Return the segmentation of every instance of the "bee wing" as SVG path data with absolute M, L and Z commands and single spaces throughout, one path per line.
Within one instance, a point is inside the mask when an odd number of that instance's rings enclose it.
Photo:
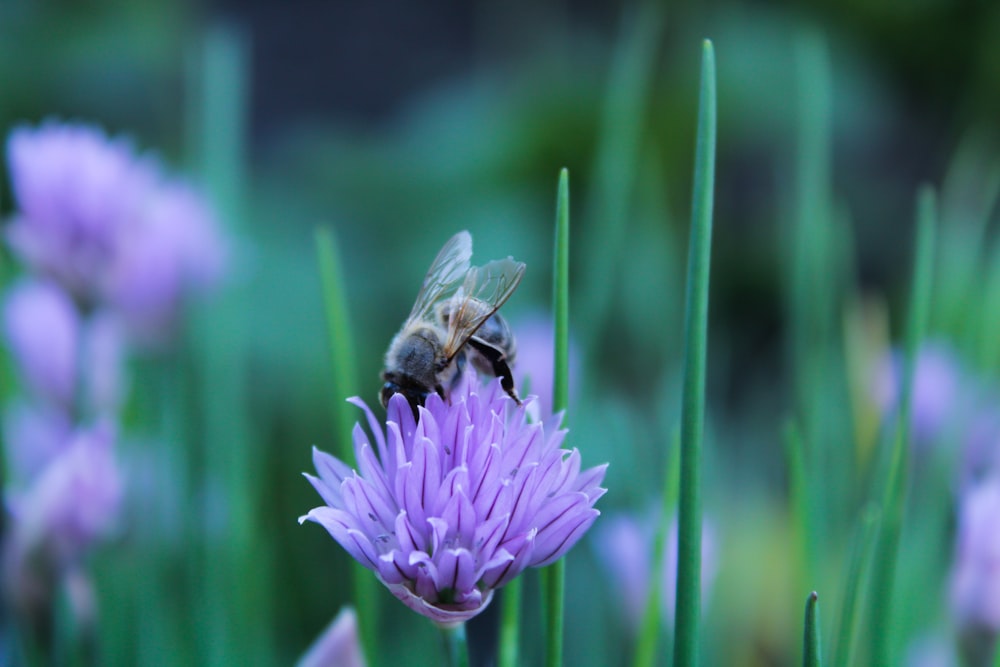
M 436 303 L 440 301 L 464 279 L 469 271 L 472 252 L 472 240 L 469 232 L 463 230 L 449 239 L 441 249 L 428 270 L 407 321 L 424 320 L 428 319 Z
M 467 273 L 464 281 L 453 297 L 452 306 L 448 319 L 448 333 L 443 352 L 450 362 L 469 338 L 474 335 L 481 325 L 505 303 L 520 283 L 525 271 L 525 264 L 509 258 L 492 261 L 481 267 L 472 267 Z

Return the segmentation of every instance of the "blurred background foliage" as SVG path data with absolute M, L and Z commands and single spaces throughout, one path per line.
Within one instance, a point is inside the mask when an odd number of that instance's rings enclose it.
M 910 275 L 914 197 L 919 182 L 944 183 L 941 255 L 931 333 L 951 337 L 964 357 L 990 377 L 1000 361 L 977 276 L 989 276 L 993 306 L 1000 295 L 992 254 L 990 179 L 995 173 L 1000 94 L 1000 4 L 985 1 L 625 3 L 575 2 L 217 2 L 0 0 L 0 129 L 49 117 L 95 121 L 205 178 L 239 243 L 238 263 L 225 296 L 194 308 L 185 337 L 173 349 L 135 363 L 125 456 L 146 466 L 142 483 L 163 497 L 131 508 L 123 535 L 96 558 L 108 663 L 285 664 L 301 653 L 349 597 L 348 557 L 323 531 L 294 521 L 318 501 L 299 473 L 310 468 L 310 445 L 337 450 L 331 406 L 353 392 L 375 402 L 384 348 L 407 313 L 431 257 L 459 228 L 472 231 L 479 261 L 510 254 L 528 264 L 526 280 L 504 309 L 514 327 L 550 307 L 553 214 L 558 168 L 568 166 L 572 180 L 572 326 L 581 354 L 569 424 L 587 465 L 610 460 L 603 512 L 644 511 L 655 505 L 677 416 L 684 279 L 700 38 L 712 37 L 718 54 L 719 142 L 710 331 L 706 507 L 720 534 L 719 575 L 707 605 L 705 664 L 788 665 L 798 660 L 802 600 L 811 588 L 820 590 L 825 625 L 834 626 L 847 548 L 872 472 L 862 464 L 826 481 L 841 505 L 817 518 L 824 557 L 804 569 L 790 506 L 782 427 L 806 405 L 830 399 L 835 427 L 820 436 L 830 447 L 857 448 L 870 401 L 849 405 L 842 338 L 853 314 L 868 328 L 861 341 L 877 349 L 899 338 Z M 817 36 L 830 66 L 828 155 L 819 208 L 838 236 L 817 249 L 831 286 L 826 327 L 841 375 L 818 393 L 800 395 L 788 308 L 792 223 L 800 211 L 799 128 L 803 111 L 799 48 L 803 35 Z M 941 624 L 953 519 L 948 475 L 940 472 L 919 499 L 933 518 L 904 536 L 900 616 L 905 641 Z M 569 557 L 567 665 L 618 664 L 629 631 L 616 622 L 616 591 L 585 540 Z M 331 381 L 313 230 L 330 223 L 344 252 L 346 294 L 354 326 L 360 387 L 338 388 Z M 384 664 L 414 664 L 414 655 L 438 650 L 425 622 L 382 594 Z M 528 647 L 538 640 L 533 610 L 525 618 Z M 0 211 L 13 208 L 5 176 Z M 529 576 L 528 609 L 538 595 Z

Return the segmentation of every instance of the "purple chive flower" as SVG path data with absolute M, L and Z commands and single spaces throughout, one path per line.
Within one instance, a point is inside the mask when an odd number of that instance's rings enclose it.
M 87 430 L 76 431 L 64 450 L 55 457 L 24 490 L 9 497 L 9 507 L 14 518 L 12 543 L 17 553 L 27 556 L 42 551 L 57 563 L 72 564 L 94 543 L 114 529 L 122 496 L 122 482 L 113 452 L 114 430 L 106 423 Z
M 104 305 L 113 308 L 140 342 L 160 342 L 170 330 L 181 301 L 188 293 L 215 285 L 224 270 L 225 251 L 217 221 L 211 208 L 193 187 L 167 175 L 155 160 L 137 155 L 131 144 L 119 138 L 113 140 L 92 126 L 49 122 L 37 128 L 20 127 L 11 134 L 8 144 L 8 158 L 18 210 L 7 231 L 7 241 L 33 272 L 50 278 L 66 289 L 85 310 Z
M 951 604 L 958 626 L 966 631 L 983 631 L 994 636 L 1000 629 L 1000 476 L 994 474 L 967 489 L 960 501 L 955 556 L 950 584 Z
M 961 401 L 962 374 L 959 362 L 951 348 L 943 342 L 928 342 L 918 352 L 913 383 L 911 423 L 914 437 L 921 442 L 927 442 L 936 438 L 953 421 Z M 897 409 L 902 372 L 902 357 L 897 353 L 885 357 L 877 367 L 873 387 L 873 395 L 884 415 Z
M 914 642 L 907 648 L 903 662 L 906 667 L 958 667 L 958 662 L 951 644 L 943 637 L 937 635 L 922 638 Z
M 36 272 L 53 278 L 85 304 L 95 301 L 102 292 L 105 275 L 118 250 L 121 231 L 136 222 L 159 175 L 155 161 L 137 156 L 131 144 L 123 139 L 110 139 L 98 128 L 79 124 L 66 124 L 50 121 L 37 128 L 19 127 L 10 134 L 7 149 L 13 191 L 19 209 L 7 231 L 7 239 L 22 261 Z
M 23 282 L 10 289 L 4 307 L 5 336 L 26 384 L 38 395 L 63 406 L 71 406 L 75 389 L 77 348 L 79 336 L 79 320 L 73 303 L 67 294 L 53 284 L 40 282 Z
M 119 330 L 113 319 L 106 315 L 98 313 L 82 322 L 74 305 L 67 294 L 52 282 L 23 281 L 9 290 L 4 307 L 4 323 L 5 335 L 23 378 L 34 394 L 45 402 L 70 409 L 74 406 L 77 392 L 83 388 L 88 408 L 102 413 L 118 406 L 122 385 L 123 348 Z M 77 379 L 82 371 L 84 380 L 83 384 Z M 82 353 L 83 363 L 78 361 Z
M 629 628 L 637 632 L 640 628 L 649 593 L 656 525 L 651 515 L 640 519 L 626 513 L 604 519 L 602 525 L 595 535 L 595 546 L 599 560 L 609 573 L 615 591 L 615 598 L 620 604 Z M 665 624 L 672 625 L 674 617 L 676 590 L 678 535 L 676 516 L 671 523 L 661 567 L 662 586 L 661 591 L 661 615 Z M 710 521 L 703 521 L 702 537 L 701 595 L 704 599 L 708 597 L 715 576 L 717 552 L 715 531 Z
M 356 615 L 352 607 L 345 607 L 327 627 L 298 663 L 296 667 L 366 667 L 364 657 L 360 644 Z
M 187 294 L 211 289 L 219 282 L 225 267 L 225 249 L 214 212 L 198 191 L 185 184 L 175 182 L 162 185 L 148 201 L 141 224 L 127 230 L 121 241 L 121 250 L 109 272 L 108 283 L 108 299 L 112 306 L 122 317 L 132 334 L 144 342 L 160 342 L 173 326 L 182 302 Z
M 73 425 L 71 418 L 64 410 L 47 405 L 18 401 L 6 407 L 3 416 L 3 435 L 9 472 L 10 488 L 20 488 L 39 475 L 48 464 L 67 448 L 72 439 Z
M 515 328 L 517 332 L 517 353 L 514 368 L 515 377 L 526 383 L 528 388 L 522 395 L 530 394 L 539 397 L 529 410 L 538 413 L 531 416 L 537 419 L 546 418 L 552 414 L 554 359 L 553 351 L 554 325 L 550 317 L 538 314 L 530 316 L 519 322 Z M 569 385 L 571 400 L 574 393 L 576 376 L 579 365 L 579 351 L 571 339 L 569 353 Z
M 508 583 L 527 567 L 548 565 L 562 557 L 581 537 L 600 513 L 592 505 L 606 492 L 600 486 L 607 465 L 581 470 L 580 452 L 560 449 L 566 431 L 556 429 L 558 417 L 529 425 L 524 407 L 515 409 L 497 380 L 482 388 L 469 373 L 452 393 L 450 405 L 432 393 L 416 422 L 404 396 L 396 394 L 389 402 L 385 432 L 361 399 L 350 400 L 364 411 L 374 438 L 374 447 L 359 424 L 352 435 L 360 474 L 332 456 L 314 449 L 314 464 L 320 477 L 306 475 L 326 503 L 300 518 L 321 524 L 351 555 L 368 568 L 408 607 L 440 623 L 464 622 L 488 606 L 494 590 Z

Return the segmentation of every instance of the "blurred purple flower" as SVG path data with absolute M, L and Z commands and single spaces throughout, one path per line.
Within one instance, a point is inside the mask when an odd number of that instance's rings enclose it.
M 298 663 L 296 667 L 365 667 L 364 656 L 360 645 L 356 614 L 352 607 L 345 607 L 327 627 Z
M 903 664 L 907 667 L 958 667 L 958 662 L 953 649 L 949 642 L 942 637 L 936 636 L 930 636 L 915 641 L 906 650 Z
M 24 380 L 37 397 L 70 411 L 76 403 L 76 391 L 85 391 L 86 409 L 102 413 L 117 408 L 122 388 L 122 342 L 118 327 L 108 315 L 96 313 L 82 323 L 73 303 L 65 292 L 51 282 L 23 281 L 9 290 L 4 308 L 5 334 Z M 78 362 L 82 351 L 83 363 Z M 82 371 L 83 381 L 77 380 Z
M 160 342 L 173 326 L 182 301 L 186 294 L 210 289 L 218 283 L 224 271 L 225 250 L 215 215 L 208 203 L 195 189 L 185 184 L 174 182 L 162 186 L 150 199 L 141 225 L 126 230 L 116 262 L 110 271 L 108 282 L 108 299 L 136 337 L 145 342 Z
M 110 533 L 115 525 L 122 496 L 122 482 L 113 452 L 114 429 L 107 423 L 76 432 L 68 446 L 47 465 L 22 493 L 11 495 L 7 500 L 14 518 L 12 544 L 18 554 L 28 555 L 42 551 L 54 562 L 68 564 L 75 562 L 94 542 Z
M 958 626 L 967 630 L 984 630 L 994 636 L 1000 629 L 1000 476 L 994 474 L 966 489 L 960 501 L 955 556 L 951 577 L 951 603 Z
M 103 304 L 114 308 L 140 341 L 160 340 L 169 332 L 182 298 L 189 292 L 215 285 L 224 270 L 225 248 L 214 213 L 204 199 L 190 186 L 165 174 L 154 159 L 138 156 L 128 141 L 109 138 L 96 127 L 48 122 L 37 128 L 17 128 L 8 141 L 8 156 L 18 211 L 7 231 L 8 241 L 22 260 L 35 272 L 50 277 L 67 290 L 86 311 Z
M 47 465 L 69 446 L 73 432 L 73 424 L 68 413 L 52 406 L 20 401 L 7 406 L 3 416 L 3 438 L 8 468 L 8 488 L 20 489 L 31 480 L 35 479 Z
M 936 438 L 955 416 L 961 400 L 962 371 L 959 362 L 951 348 L 945 342 L 934 341 L 923 344 L 917 356 L 913 387 L 911 423 L 914 439 L 926 443 Z M 873 396 L 883 413 L 888 415 L 897 409 L 902 372 L 902 359 L 900 353 L 893 353 L 882 360 L 875 371 L 872 390 Z
M 118 250 L 120 232 L 136 222 L 159 175 L 156 162 L 138 157 L 130 143 L 122 139 L 109 139 L 101 130 L 90 126 L 49 121 L 37 128 L 19 127 L 10 134 L 7 149 L 13 191 L 19 209 L 7 231 L 7 238 L 19 257 L 35 271 L 53 278 L 84 303 L 93 303 L 103 288 L 102 281 Z
M 462 622 L 481 612 L 491 601 L 493 590 L 505 585 L 527 567 L 548 565 L 562 557 L 581 537 L 600 513 L 592 506 L 606 491 L 600 487 L 606 464 L 582 471 L 579 451 L 560 449 L 566 431 L 556 429 L 553 419 L 528 425 L 524 407 L 513 409 L 498 380 L 480 388 L 473 374 L 468 374 L 451 394 L 451 405 L 432 393 L 416 424 L 409 404 L 401 394 L 392 397 L 387 411 L 386 434 L 366 405 L 356 397 L 352 402 L 363 409 L 376 444 L 374 448 L 359 424 L 353 435 L 360 474 L 333 457 L 314 448 L 314 464 L 320 476 L 305 475 L 328 505 L 313 509 L 299 521 L 311 520 L 324 526 L 351 555 L 368 568 L 408 607 L 440 623 Z
M 5 334 L 21 374 L 30 388 L 40 396 L 67 407 L 72 405 L 75 389 L 77 344 L 79 337 L 79 322 L 74 305 L 66 293 L 51 283 L 22 282 L 11 289 L 7 296 L 4 311 Z
M 616 600 L 620 602 L 630 628 L 637 632 L 640 628 L 649 592 L 656 524 L 652 515 L 641 518 L 628 514 L 607 517 L 594 535 L 596 553 L 601 563 L 609 573 Z M 677 552 L 677 521 L 675 516 L 671 523 L 661 567 L 662 586 L 661 593 L 661 612 L 663 621 L 669 625 L 673 624 L 676 592 Z M 714 580 L 717 566 L 717 550 L 715 532 L 712 523 L 704 520 L 702 531 L 701 595 L 707 599 Z
M 536 314 L 525 318 L 517 323 L 513 328 L 516 333 L 517 353 L 514 368 L 515 375 L 528 385 L 523 395 L 531 394 L 538 398 L 530 410 L 538 414 L 532 415 L 536 420 L 547 419 L 552 413 L 554 362 L 553 344 L 554 340 L 554 325 L 550 316 Z M 571 339 L 569 353 L 569 387 L 571 400 L 575 393 L 575 381 L 580 363 L 578 349 Z

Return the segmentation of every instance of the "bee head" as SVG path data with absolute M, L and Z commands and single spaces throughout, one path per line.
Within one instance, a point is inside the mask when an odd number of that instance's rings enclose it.
M 402 394 L 407 400 L 411 407 L 415 418 L 418 417 L 418 407 L 423 406 L 430 392 L 412 386 L 404 387 L 391 380 L 384 383 L 380 393 L 380 400 L 383 406 L 387 408 L 390 400 L 394 394 Z

